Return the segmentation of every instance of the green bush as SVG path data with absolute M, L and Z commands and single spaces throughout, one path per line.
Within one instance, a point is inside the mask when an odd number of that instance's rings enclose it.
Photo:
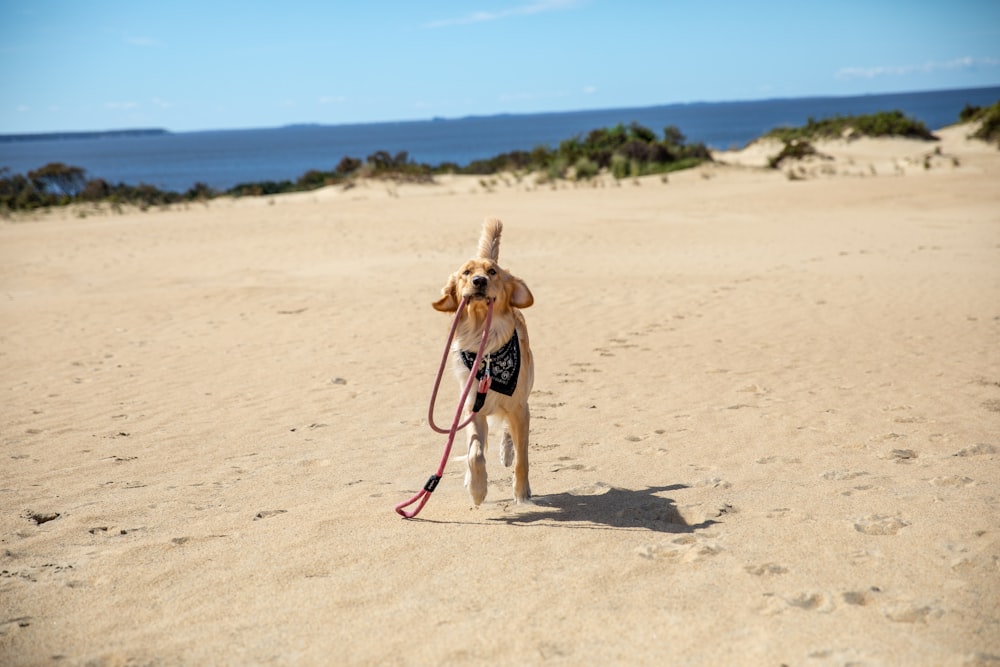
M 970 136 L 987 142 L 997 144 L 1000 148 L 1000 100 L 989 107 L 983 108 L 966 106 L 959 118 L 965 122 L 977 121 L 981 123 L 980 127 Z
M 630 160 L 620 153 L 616 153 L 612 157 L 610 168 L 612 174 L 615 179 L 619 179 L 627 178 L 629 174 Z
M 575 175 L 575 180 L 588 180 L 597 175 L 600 169 L 599 165 L 586 157 L 580 157 L 574 165 Z
M 801 159 L 809 156 L 818 155 L 818 151 L 807 141 L 797 139 L 793 139 L 785 144 L 781 151 L 776 155 L 770 158 L 769 162 L 769 166 L 776 169 L 780 166 L 781 162 L 787 159 Z
M 923 122 L 905 116 L 900 110 L 865 115 L 851 116 L 836 116 L 818 121 L 812 118 L 808 119 L 806 125 L 801 127 L 781 127 L 770 131 L 763 136 L 780 140 L 786 143 L 796 140 L 838 139 L 849 131 L 862 136 L 877 137 L 903 137 L 934 141 L 938 138 L 931 133 Z

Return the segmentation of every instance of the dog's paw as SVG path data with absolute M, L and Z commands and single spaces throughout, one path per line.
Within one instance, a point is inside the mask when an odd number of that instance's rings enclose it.
M 521 505 L 529 505 L 533 504 L 531 500 L 531 493 L 530 486 L 526 481 L 522 484 L 518 484 L 518 482 L 515 478 L 513 492 L 515 503 Z
M 514 446 L 511 435 L 506 431 L 504 431 L 500 451 L 500 462 L 505 467 L 509 467 L 512 465 L 514 458 Z

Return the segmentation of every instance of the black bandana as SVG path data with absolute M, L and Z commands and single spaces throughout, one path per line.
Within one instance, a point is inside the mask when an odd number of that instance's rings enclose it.
M 509 341 L 497 351 L 484 355 L 483 365 L 476 374 L 477 379 L 482 379 L 486 367 L 489 367 L 491 379 L 490 389 L 505 395 L 510 396 L 514 393 L 519 373 L 520 363 L 520 349 L 516 330 Z M 471 370 L 476 358 L 476 352 L 461 350 L 460 354 L 464 365 Z

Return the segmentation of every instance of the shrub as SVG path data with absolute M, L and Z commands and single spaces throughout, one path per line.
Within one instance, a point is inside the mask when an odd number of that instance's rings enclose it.
M 978 116 L 982 111 L 981 107 L 966 104 L 960 112 L 959 115 L 959 120 L 962 124 L 976 120 Z
M 854 116 L 836 116 L 818 121 L 810 117 L 804 127 L 781 127 L 770 131 L 764 136 L 778 139 L 787 143 L 795 139 L 806 140 L 838 138 L 850 131 L 863 136 L 878 137 L 894 136 L 934 141 L 938 138 L 933 135 L 923 122 L 907 117 L 899 110 Z
M 189 201 L 206 201 L 215 197 L 217 194 L 215 190 L 211 188 L 206 184 L 201 182 L 198 182 L 185 192 L 183 198 Z
M 981 122 L 980 126 L 971 136 L 987 142 L 997 144 L 1000 148 L 1000 100 L 989 107 L 977 109 L 970 119 Z
M 617 153 L 631 160 L 636 160 L 640 162 L 646 162 L 651 160 L 652 152 L 650 144 L 637 140 L 631 140 L 620 147 Z
M 802 159 L 808 156 L 819 155 L 818 151 L 807 141 L 797 139 L 793 139 L 785 144 L 780 152 L 769 160 L 769 166 L 776 169 L 780 166 L 781 162 L 787 159 Z
M 77 196 L 86 184 L 85 171 L 79 167 L 68 166 L 59 162 L 47 164 L 41 168 L 28 172 L 28 178 L 34 183 L 37 190 L 56 194 L 61 194 L 71 198 Z
M 600 168 L 598 164 L 585 157 L 580 157 L 574 165 L 575 175 L 576 180 L 589 180 L 598 174 Z
M 95 202 L 107 199 L 111 195 L 112 189 L 110 185 L 102 178 L 89 180 L 79 195 L 79 198 L 85 201 Z
M 362 160 L 348 156 L 344 156 L 340 161 L 334 171 L 334 175 L 342 177 L 347 177 L 352 175 L 360 169 L 362 165 Z
M 616 153 L 612 157 L 610 166 L 611 172 L 614 178 L 619 180 L 627 177 L 629 170 L 629 159 L 620 153 Z

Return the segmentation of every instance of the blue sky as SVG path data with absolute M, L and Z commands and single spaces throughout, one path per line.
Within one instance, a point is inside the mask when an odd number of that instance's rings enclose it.
M 163 127 L 174 131 L 263 127 L 312 122 L 328 124 L 657 105 L 684 102 L 892 92 L 1000 85 L 1000 1 L 742 1 L 502 0 L 381 2 L 377 0 L 255 2 L 108 0 L 0 1 L 0 133 Z

